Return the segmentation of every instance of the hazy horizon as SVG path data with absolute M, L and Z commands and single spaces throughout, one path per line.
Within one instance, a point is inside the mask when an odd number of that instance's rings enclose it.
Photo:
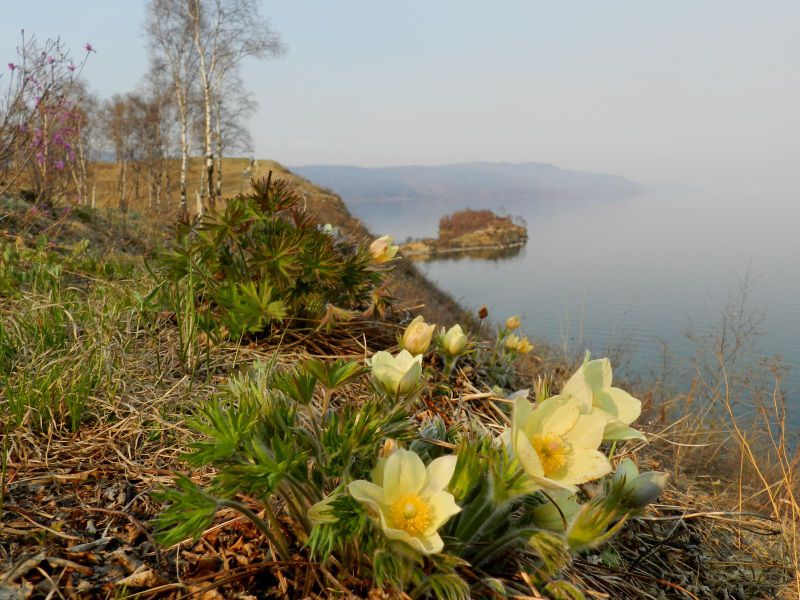
M 260 105 L 251 123 L 256 155 L 289 165 L 424 166 L 478 161 L 551 163 L 564 169 L 621 175 L 639 183 L 664 182 L 709 186 L 800 188 L 800 69 L 800 3 L 783 1 L 763 5 L 746 2 L 702 2 L 641 3 L 632 1 L 550 3 L 511 1 L 489 7 L 472 0 L 392 4 L 350 0 L 338 2 L 282 0 L 263 3 L 263 10 L 289 47 L 282 59 L 244 64 L 245 81 Z M 9 4 L 0 25 L 0 59 L 12 62 L 20 28 L 41 38 L 60 36 L 78 57 L 84 43 L 91 42 L 96 49 L 83 74 L 101 98 L 134 89 L 148 67 L 141 26 L 144 3 L 89 0 L 80 9 L 52 0 Z

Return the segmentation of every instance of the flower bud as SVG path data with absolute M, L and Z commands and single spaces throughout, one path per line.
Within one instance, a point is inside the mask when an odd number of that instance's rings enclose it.
M 618 466 L 613 478 L 613 484 L 623 485 L 622 500 L 622 505 L 626 508 L 633 510 L 639 510 L 656 501 L 665 488 L 668 477 L 666 473 L 654 471 L 640 474 L 635 464 L 629 459 L 625 459 Z
M 450 356 L 458 356 L 464 351 L 467 345 L 468 339 L 459 325 L 455 325 L 448 330 L 442 337 L 441 342 L 444 352 Z
M 430 345 L 435 328 L 434 324 L 426 324 L 422 316 L 417 316 L 408 326 L 403 335 L 401 343 L 401 347 L 413 355 L 420 355 L 425 353 Z
M 574 497 L 573 491 L 565 490 L 549 490 L 547 494 L 549 502 L 536 506 L 530 510 L 536 526 L 545 529 L 552 531 L 561 532 L 565 531 L 570 521 L 580 510 L 580 506 Z
M 389 397 L 403 397 L 408 395 L 416 389 L 422 377 L 421 355 L 414 357 L 407 350 L 403 350 L 395 357 L 386 351 L 381 351 L 374 354 L 371 360 L 372 374 L 373 378 Z
M 481 306 L 478 312 L 478 316 L 480 320 L 485 320 L 488 316 L 488 308 L 484 305 L 485 306 Z
M 519 315 L 514 315 L 506 319 L 505 325 L 508 330 L 514 330 L 518 328 L 521 324 L 521 320 Z
M 337 493 L 324 498 L 319 502 L 315 504 L 308 510 L 307 515 L 310 521 L 314 525 L 335 523 L 337 519 L 330 504 L 337 499 Z

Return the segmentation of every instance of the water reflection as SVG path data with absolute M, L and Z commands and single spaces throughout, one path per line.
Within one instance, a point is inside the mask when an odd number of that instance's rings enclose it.
M 671 194 L 651 194 L 617 201 L 599 200 L 572 201 L 522 198 L 502 202 L 508 213 L 521 215 L 528 222 L 529 240 L 527 246 L 507 253 L 445 256 L 421 263 L 421 268 L 431 279 L 471 309 L 486 304 L 493 315 L 523 314 L 526 331 L 535 338 L 545 339 L 576 354 L 585 348 L 597 353 L 624 344 L 630 349 L 630 370 L 645 377 L 660 370 L 666 350 L 677 361 L 692 355 L 697 347 L 685 336 L 690 321 L 701 335 L 718 321 L 729 297 L 747 271 L 756 279 L 749 302 L 766 314 L 753 353 L 782 356 L 791 370 L 783 386 L 790 404 L 800 405 L 800 237 L 795 231 L 800 213 L 800 194 L 745 193 L 684 191 Z M 371 205 L 355 204 L 351 208 L 375 232 L 418 237 L 435 230 L 439 217 L 464 207 L 454 203 L 410 202 Z M 795 423 L 800 424 L 800 410 L 795 410 Z
M 455 263 L 469 259 L 495 262 L 502 261 L 519 256 L 524 249 L 524 245 L 510 246 L 512 247 L 498 248 L 459 249 L 442 253 L 430 254 L 420 254 L 410 255 L 406 257 L 415 262 L 453 262 Z

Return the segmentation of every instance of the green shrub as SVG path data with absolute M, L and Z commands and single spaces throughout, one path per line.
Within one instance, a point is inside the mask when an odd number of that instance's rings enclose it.
M 230 199 L 220 211 L 208 213 L 194 227 L 180 226 L 174 249 L 165 256 L 166 279 L 172 287 L 179 286 L 193 298 L 199 330 L 217 332 L 224 326 L 234 336 L 259 333 L 267 329 L 273 322 L 288 319 L 311 321 L 319 319 L 330 305 L 347 309 L 366 308 L 382 278 L 381 268 L 374 264 L 368 249 L 345 238 L 340 238 L 329 228 L 323 227 L 304 210 L 302 197 L 290 189 L 288 183 L 267 178 L 253 183 L 253 193 Z

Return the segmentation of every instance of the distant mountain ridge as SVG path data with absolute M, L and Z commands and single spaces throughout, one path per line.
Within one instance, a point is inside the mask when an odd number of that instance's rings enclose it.
M 544 163 L 508 163 L 473 162 L 436 166 L 361 167 L 351 166 L 316 165 L 292 167 L 292 171 L 336 192 L 349 202 L 435 199 L 454 199 L 484 203 L 507 199 L 528 197 L 532 199 L 595 198 L 616 198 L 632 196 L 641 192 L 641 188 L 631 180 L 620 176 L 568 170 Z

